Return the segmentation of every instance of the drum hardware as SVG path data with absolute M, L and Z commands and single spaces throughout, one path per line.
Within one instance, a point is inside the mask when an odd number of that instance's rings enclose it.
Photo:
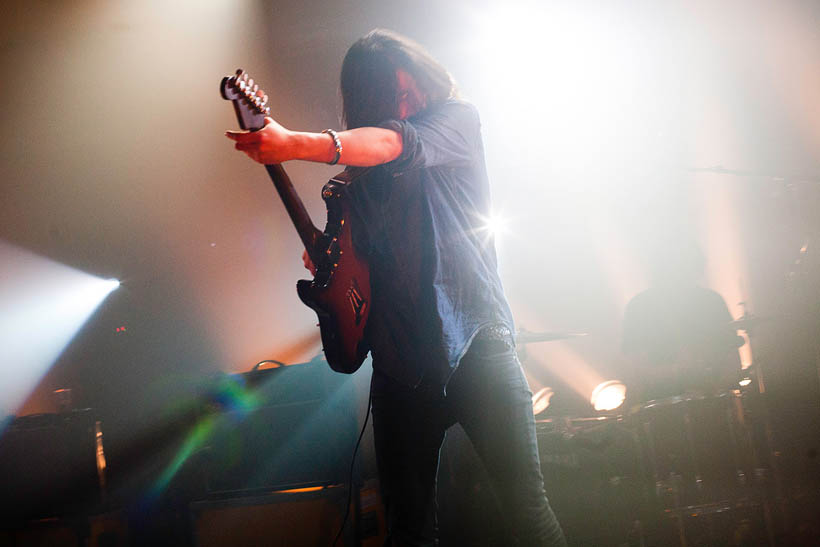
M 739 392 L 735 390 L 716 395 L 688 394 L 649 401 L 630 417 L 636 421 L 636 429 L 641 437 L 646 466 L 651 472 L 658 502 L 667 509 L 746 497 L 747 477 L 755 468 L 749 457 L 749 439 L 746 431 Z
M 788 522 L 788 510 L 784 502 L 786 489 L 784 485 L 774 438 L 766 396 L 766 386 L 763 368 L 758 360 L 754 359 L 756 334 L 757 328 L 776 319 L 772 316 L 767 317 L 755 316 L 750 312 L 745 302 L 740 302 L 744 313 L 729 324 L 733 327 L 746 332 L 754 361 L 744 370 L 751 382 L 742 390 L 755 408 L 755 421 L 747 431 L 749 438 L 749 448 L 754 466 L 754 486 L 763 492 L 771 484 L 774 489 L 774 493 L 780 517 L 784 522 Z M 756 427 L 762 428 L 762 438 L 759 443 L 752 436 L 751 429 Z M 765 501 L 765 514 L 770 515 L 769 501 Z M 773 531 L 770 523 L 767 523 L 767 531 L 771 539 Z M 756 389 L 749 389 L 753 384 Z
M 652 497 L 642 464 L 638 439 L 623 416 L 559 416 L 535 421 L 541 469 L 550 503 L 556 512 L 567 535 L 580 545 L 616 546 L 645 544 L 647 522 L 657 518 L 651 504 Z
M 536 430 L 539 432 L 548 432 L 552 433 L 557 432 L 567 437 L 573 437 L 580 431 L 605 424 L 610 423 L 616 423 L 621 424 L 625 422 L 623 416 L 601 416 L 583 417 L 561 416 L 536 420 Z
M 733 537 L 744 530 L 760 538 L 771 537 L 770 509 L 760 488 L 768 479 L 769 469 L 755 466 L 750 456 L 740 389 L 713 395 L 691 393 L 648 402 L 631 415 L 582 417 L 566 416 L 537 420 L 536 429 L 541 447 L 542 471 L 555 508 L 565 514 L 567 529 L 593 542 L 600 541 L 593 526 L 581 524 L 593 509 L 612 511 L 608 522 L 617 521 L 612 537 L 627 537 L 626 522 L 637 523 L 642 541 L 651 538 L 674 545 L 698 545 Z M 677 421 L 681 427 L 671 436 L 653 438 L 658 429 Z M 607 504 L 619 499 L 619 510 Z M 720 462 L 716 469 L 709 468 L 710 461 Z M 680 442 L 671 446 L 675 434 Z M 630 505 L 628 511 L 620 505 Z
M 743 313 L 740 317 L 729 322 L 728 327 L 745 332 L 749 340 L 749 344 L 753 357 L 754 353 L 753 340 L 756 328 L 761 326 L 774 320 L 774 317 L 768 316 L 757 316 L 748 311 L 747 302 L 738 302 L 743 309 Z M 759 393 L 763 394 L 766 391 L 763 372 L 757 363 L 754 362 L 744 369 L 744 372 L 753 366 L 755 371 L 754 377 L 756 381 Z
M 672 525 L 672 530 L 668 530 L 664 544 L 676 543 L 682 547 L 701 545 L 775 545 L 771 530 L 770 516 L 767 505 L 756 500 L 739 500 L 728 502 L 715 502 L 664 510 L 661 518 Z M 677 537 L 675 542 L 669 535 L 669 531 Z
M 746 395 L 736 389 L 713 396 L 691 393 L 648 402 L 627 418 L 641 437 L 641 446 L 646 465 L 654 481 L 655 502 L 659 517 L 668 525 L 662 525 L 658 532 L 667 535 L 663 540 L 667 544 L 687 545 L 725 544 L 737 537 L 753 537 L 774 546 L 771 506 L 766 491 L 771 470 L 759 465 L 755 457 L 744 402 Z

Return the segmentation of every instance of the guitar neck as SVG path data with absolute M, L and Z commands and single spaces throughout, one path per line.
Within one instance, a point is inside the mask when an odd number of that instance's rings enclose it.
M 319 258 L 316 244 L 322 232 L 314 226 L 289 177 L 280 164 L 265 165 L 269 175 L 304 246 L 310 258 L 314 264 L 318 264 Z

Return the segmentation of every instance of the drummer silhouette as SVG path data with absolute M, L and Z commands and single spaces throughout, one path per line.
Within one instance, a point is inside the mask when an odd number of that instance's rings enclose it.
M 741 368 L 738 348 L 743 342 L 732 325 L 732 318 L 724 299 L 716 292 L 697 284 L 706 262 L 698 246 L 685 238 L 674 238 L 654 247 L 650 255 L 651 287 L 633 297 L 626 307 L 623 326 L 623 350 L 628 358 L 627 370 L 622 371 L 628 390 L 629 404 L 642 436 L 642 445 L 661 503 L 667 508 L 676 508 L 733 498 L 750 471 L 742 454 L 746 451 L 736 441 L 743 426 L 735 390 Z
M 744 343 L 731 324 L 732 318 L 724 299 L 716 291 L 698 285 L 705 263 L 703 254 L 695 243 L 684 238 L 674 238 L 655 245 L 650 255 L 651 287 L 631 298 L 624 313 L 622 349 L 628 360 L 627 370 L 622 371 L 634 403 L 692 392 L 710 394 L 728 388 L 741 372 L 738 347 Z

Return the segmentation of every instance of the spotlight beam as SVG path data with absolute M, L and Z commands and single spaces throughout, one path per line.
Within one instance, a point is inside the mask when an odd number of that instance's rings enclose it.
M 39 256 L 4 242 L 0 242 L 0 278 L 3 282 L 0 292 L 0 299 L 3 303 L 3 313 L 0 318 L 0 411 L 3 415 L 15 413 L 84 324 L 106 297 L 119 286 L 119 281 L 112 279 L 101 279 Z

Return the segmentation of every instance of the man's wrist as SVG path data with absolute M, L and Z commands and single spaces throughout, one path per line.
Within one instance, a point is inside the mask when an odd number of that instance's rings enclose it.
M 328 134 L 319 132 L 293 132 L 288 138 L 288 146 L 292 151 L 293 159 L 327 163 L 331 162 L 335 155 L 335 147 L 333 139 Z
M 322 133 L 330 136 L 332 141 L 333 151 L 333 158 L 326 163 L 332 165 L 336 165 L 339 161 L 341 157 L 342 150 L 343 150 L 341 141 L 336 131 L 332 129 L 324 129 Z

